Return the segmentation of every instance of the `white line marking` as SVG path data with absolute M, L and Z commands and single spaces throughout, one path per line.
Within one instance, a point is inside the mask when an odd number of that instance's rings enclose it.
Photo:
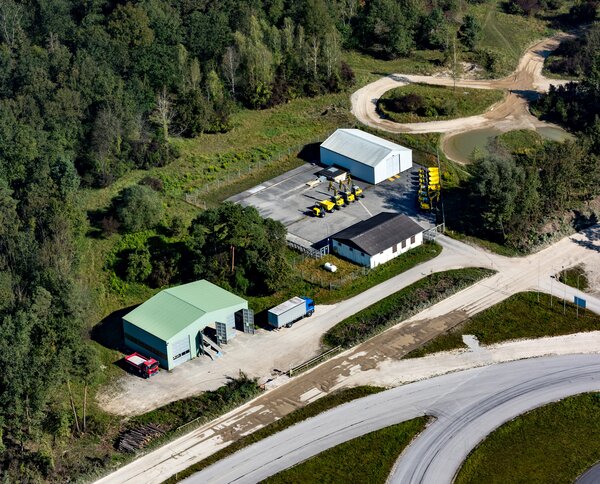
M 364 208 L 370 217 L 373 217 L 372 213 L 370 212 L 362 202 L 361 200 L 358 200 L 359 204 Z

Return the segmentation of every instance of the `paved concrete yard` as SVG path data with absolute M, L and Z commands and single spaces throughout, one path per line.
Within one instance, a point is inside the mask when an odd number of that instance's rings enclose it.
M 350 205 L 326 215 L 323 219 L 313 217 L 309 211 L 316 202 L 330 197 L 333 193 L 328 191 L 328 182 L 324 182 L 311 189 L 306 183 L 316 179 L 316 174 L 323 166 L 308 163 L 228 199 L 244 205 L 251 205 L 257 208 L 263 217 L 270 217 L 283 223 L 295 240 L 298 237 L 303 245 L 322 245 L 328 237 L 358 222 L 385 211 L 389 211 L 403 213 L 411 217 L 425 228 L 430 228 L 435 222 L 433 217 L 419 210 L 416 203 L 418 172 L 420 166 L 414 165 L 412 169 L 401 174 L 399 178 L 393 181 L 388 180 L 375 186 L 359 180 L 354 181 L 364 190 L 365 197 Z

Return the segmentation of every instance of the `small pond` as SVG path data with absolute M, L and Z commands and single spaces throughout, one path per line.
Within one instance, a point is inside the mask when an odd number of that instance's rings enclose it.
M 487 145 L 491 139 L 501 134 L 501 130 L 492 127 L 479 129 L 457 134 L 445 140 L 444 145 L 444 150 L 447 156 L 455 160 L 465 163 L 469 163 L 475 149 L 480 154 L 488 154 Z M 561 128 L 548 126 L 535 129 L 537 133 L 544 138 L 549 140 L 561 142 L 567 139 L 572 139 L 572 136 Z

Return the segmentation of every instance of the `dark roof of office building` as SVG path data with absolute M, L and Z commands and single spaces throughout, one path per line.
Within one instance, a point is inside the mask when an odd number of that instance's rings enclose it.
M 421 226 L 405 215 L 396 213 L 386 212 L 382 213 L 363 221 L 357 223 L 333 235 L 332 238 L 344 242 L 344 244 L 351 246 L 371 256 L 378 254 L 385 250 L 402 241 L 408 239 L 424 230 Z
M 344 170 L 337 167 L 328 167 L 321 170 L 316 173 L 317 176 L 323 176 L 327 178 L 328 179 L 332 180 L 339 176 L 344 175 L 346 174 L 348 170 Z

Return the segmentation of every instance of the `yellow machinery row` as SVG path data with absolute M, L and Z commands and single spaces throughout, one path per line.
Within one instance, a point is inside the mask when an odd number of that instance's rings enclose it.
M 441 190 L 439 169 L 436 167 L 431 167 L 426 170 L 421 168 L 419 171 L 419 186 L 418 199 L 419 207 L 424 210 L 431 210 L 439 199 Z
M 334 192 L 331 198 L 319 201 L 311 209 L 313 215 L 320 218 L 324 217 L 326 213 L 331 213 L 335 210 L 338 210 L 345 206 L 355 202 L 359 197 L 364 198 L 363 190 L 357 185 L 353 184 L 350 175 L 348 174 L 345 181 L 340 179 L 338 189 L 331 180 L 329 183 L 328 191 Z

